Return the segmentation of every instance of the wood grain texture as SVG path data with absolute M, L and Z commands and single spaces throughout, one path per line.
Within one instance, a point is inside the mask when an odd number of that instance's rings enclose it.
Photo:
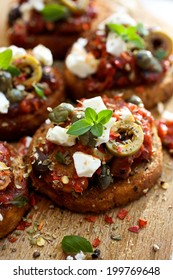
M 56 208 L 51 208 L 52 202 L 40 195 L 39 194 L 37 206 L 31 210 L 28 216 L 32 215 L 32 226 L 37 221 L 38 223 L 42 222 L 43 226 L 41 230 L 31 234 L 26 232 L 33 227 L 21 231 L 21 235 L 17 236 L 18 240 L 14 243 L 10 243 L 7 237 L 0 241 L 0 260 L 20 259 L 25 260 L 33 259 L 33 255 L 34 251 L 40 251 L 40 259 L 44 260 L 49 259 L 55 259 L 60 260 L 65 258 L 61 248 L 61 240 L 66 235 L 74 234 L 84 236 L 92 243 L 95 238 L 99 238 L 101 241 L 99 248 L 101 251 L 101 258 L 105 260 L 170 260 L 173 250 L 173 182 L 173 161 L 166 151 L 164 151 L 164 163 L 162 176 L 161 180 L 168 182 L 168 187 L 166 190 L 162 189 L 159 183 L 149 192 L 139 200 L 130 204 L 125 207 L 128 211 L 128 216 L 123 220 L 117 219 L 117 214 L 120 208 L 116 208 L 106 213 L 102 214 L 98 215 L 95 223 L 89 222 L 85 219 L 86 215 L 75 214 L 69 211 Z M 143 8 L 135 1 L 128 1 L 98 0 L 99 6 L 99 20 L 105 17 L 114 10 L 117 10 L 118 3 L 131 2 L 129 10 L 137 19 L 141 19 L 149 23 L 160 23 L 160 21 L 145 13 Z M 0 4 L 3 8 L 4 13 L 0 19 L 1 23 L 0 27 L 1 45 L 7 45 L 5 26 L 6 15 L 9 5 L 9 0 L 4 1 L 0 0 Z M 130 226 L 137 225 L 139 218 L 147 219 L 148 223 L 146 227 L 140 230 L 138 234 L 127 231 Z M 42 236 L 46 241 L 44 247 L 39 247 L 36 245 L 31 245 L 29 240 L 31 236 Z M 105 222 L 105 214 L 113 218 L 114 223 L 110 225 Z M 172 111 L 173 99 L 165 104 L 166 109 Z M 123 239 L 119 241 L 112 240 L 111 235 L 117 236 L 119 233 Z M 154 252 L 153 248 L 154 243 L 158 245 L 160 249 Z M 171 27 L 161 23 L 167 30 L 171 32 Z M 155 109 L 152 113 L 158 118 L 157 110 Z M 16 236 L 14 231 L 11 236 Z M 118 226 L 116 230 L 115 224 Z

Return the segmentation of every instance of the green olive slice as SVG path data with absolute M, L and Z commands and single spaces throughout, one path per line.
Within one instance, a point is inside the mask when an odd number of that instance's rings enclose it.
M 40 63 L 36 58 L 29 54 L 24 55 L 18 56 L 12 61 L 12 64 L 16 66 L 20 71 L 21 69 L 21 73 L 27 74 L 27 70 L 29 73 L 29 77 L 27 77 L 23 79 L 21 79 L 20 84 L 21 84 L 27 87 L 32 87 L 32 86 L 40 81 L 42 77 L 42 68 Z
M 170 36 L 162 31 L 163 30 L 157 29 L 153 29 L 148 35 L 145 39 L 146 43 L 146 48 L 151 51 L 153 55 L 157 56 L 158 51 L 163 51 L 164 53 L 164 58 L 166 58 L 172 53 L 173 49 L 173 42 Z
M 118 134 L 120 135 L 119 140 L 119 141 L 114 140 L 110 140 L 106 145 L 109 151 L 113 154 L 120 157 L 129 156 L 130 156 L 136 153 L 140 148 L 143 142 L 144 138 L 142 127 L 134 122 L 129 122 L 121 120 L 116 122 L 115 123 L 112 129 L 114 133 Z

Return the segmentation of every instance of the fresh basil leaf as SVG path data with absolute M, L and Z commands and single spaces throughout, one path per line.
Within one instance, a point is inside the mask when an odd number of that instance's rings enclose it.
M 97 122 L 102 124 L 106 124 L 110 119 L 112 116 L 112 110 L 103 110 L 98 113 L 98 117 Z
M 40 85 L 37 84 L 35 85 L 33 85 L 33 86 L 35 90 L 35 91 L 40 98 L 45 98 L 44 91 L 44 89 L 38 86 Z
M 12 58 L 12 51 L 11 49 L 7 49 L 2 52 L 0 52 L 0 69 L 6 70 L 9 66 L 11 62 Z
M 10 204 L 11 206 L 11 204 L 18 207 L 18 208 L 22 208 L 24 206 L 28 203 L 28 199 L 25 197 L 21 195 L 16 196 L 12 201 L 5 202 L 7 203 L 4 204 Z
M 19 69 L 12 65 L 9 65 L 7 69 L 6 69 L 13 77 L 18 76 L 19 76 L 21 72 L 20 71 Z
M 99 137 L 103 134 L 103 125 L 100 123 L 96 124 L 91 127 L 91 132 L 94 136 Z
M 70 127 L 67 132 L 67 134 L 79 136 L 84 134 L 85 133 L 90 130 L 91 126 L 91 124 L 85 119 L 81 119 L 81 120 L 74 122 Z
M 134 33 L 130 34 L 129 33 L 128 40 L 130 42 L 136 47 L 140 49 L 143 49 L 144 47 L 144 42 L 142 38 L 138 35 Z
M 86 107 L 85 113 L 85 117 L 89 123 L 90 121 L 91 123 L 92 124 L 95 120 L 96 122 L 97 116 L 97 114 L 95 110 L 89 107 L 87 109 Z
M 64 236 L 64 237 L 61 243 L 62 249 L 65 253 L 79 253 L 81 250 L 84 253 L 92 253 L 93 251 L 92 245 L 91 244 L 88 240 L 83 237 L 76 235 L 71 235 L 67 236 Z
M 112 31 L 116 33 L 120 36 L 121 36 L 121 35 L 126 33 L 126 29 L 123 25 L 111 23 L 107 24 L 108 28 Z
M 45 20 L 50 21 L 57 21 L 64 18 L 68 15 L 68 9 L 62 5 L 56 4 L 49 4 L 45 5 L 45 6 L 41 12 Z
M 155 51 L 154 55 L 157 59 L 161 60 L 165 58 L 166 58 L 167 54 L 165 50 L 161 48 L 159 49 L 156 51 Z

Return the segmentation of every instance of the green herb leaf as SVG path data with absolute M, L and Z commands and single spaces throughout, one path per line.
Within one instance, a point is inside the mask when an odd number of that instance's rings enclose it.
M 35 84 L 37 85 L 33 85 L 34 88 L 37 94 L 40 98 L 46 98 L 44 94 L 44 89 L 39 86 L 39 84 Z
M 82 135 L 88 131 L 89 131 L 91 127 L 91 123 L 89 122 L 85 119 L 81 119 L 81 120 L 74 122 L 70 127 L 67 132 L 67 134 L 75 135 L 78 136 Z
M 102 124 L 106 124 L 110 119 L 112 116 L 112 110 L 103 110 L 98 113 L 98 117 L 97 122 Z
M 14 77 L 15 76 L 19 76 L 20 74 L 20 70 L 14 66 L 13 65 L 9 65 L 11 66 L 8 66 L 7 71 Z
M 135 26 L 125 27 L 122 25 L 110 23 L 107 25 L 110 30 L 114 32 L 118 35 L 126 42 L 131 42 L 134 46 L 135 47 L 140 48 L 138 49 L 143 49 L 144 47 L 144 42 L 142 38 L 137 34 L 137 27 Z
M 97 114 L 95 110 L 89 107 L 87 109 L 86 107 L 85 113 L 85 117 L 89 123 L 90 121 L 92 126 L 93 122 L 97 119 Z
M 68 15 L 68 9 L 62 5 L 56 4 L 49 4 L 45 5 L 45 6 L 41 12 L 45 20 L 50 21 L 57 21 L 64 18 Z
M 7 49 L 2 52 L 0 52 L 0 69 L 5 70 L 8 68 L 11 62 L 12 58 L 12 51 L 11 49 Z
M 103 134 L 103 125 L 100 123 L 96 124 L 91 127 L 91 132 L 94 136 L 99 137 Z
M 69 235 L 64 237 L 61 243 L 62 249 L 65 253 L 79 253 L 81 250 L 84 253 L 92 253 L 93 251 L 92 245 L 91 244 L 88 240 L 83 237 L 75 235 Z
M 21 195 L 16 196 L 12 201 L 10 201 L 6 202 L 5 204 L 11 204 L 20 208 L 21 208 L 27 204 L 28 203 L 28 199 L 25 197 Z

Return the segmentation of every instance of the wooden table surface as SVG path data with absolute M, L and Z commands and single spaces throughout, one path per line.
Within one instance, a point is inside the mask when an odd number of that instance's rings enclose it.
M 172 258 L 173 248 L 173 165 L 173 161 L 166 151 L 163 151 L 164 155 L 164 160 L 162 176 L 161 180 L 168 182 L 167 189 L 163 189 L 159 183 L 148 193 L 139 200 L 129 204 L 125 208 L 128 212 L 128 216 L 123 220 L 117 219 L 117 214 L 120 208 L 116 208 L 103 214 L 97 215 L 97 220 L 93 223 L 86 220 L 86 215 L 76 214 L 66 210 L 62 210 L 57 207 L 53 207 L 52 202 L 38 194 L 38 204 L 30 211 L 28 215 L 31 219 L 32 225 L 23 231 L 12 233 L 12 237 L 17 237 L 17 241 L 14 243 L 9 242 L 8 238 L 5 238 L 0 241 L 0 260 L 20 259 L 19 260 L 33 259 L 33 253 L 38 250 L 40 254 L 39 259 L 55 259 L 60 260 L 65 258 L 61 248 L 61 241 L 65 235 L 80 235 L 88 239 L 92 243 L 95 238 L 99 238 L 101 241 L 99 247 L 101 251 L 101 258 L 105 260 L 168 260 Z M 140 5 L 136 4 L 136 1 L 128 1 L 98 0 L 99 6 L 99 21 L 113 11 L 117 10 L 117 3 L 124 2 L 130 3 L 129 11 L 138 19 L 141 19 L 148 23 L 160 23 L 158 19 L 153 18 L 152 15 L 148 15 Z M 5 24 L 6 16 L 9 6 L 10 0 L 6 1 L 0 0 L 0 8 L 4 10 L 1 14 L 0 35 L 0 45 L 7 45 Z M 148 225 L 137 233 L 128 232 L 128 227 L 137 225 L 139 218 L 148 220 Z M 45 242 L 44 246 L 40 247 L 37 245 L 31 245 L 31 240 L 38 240 L 41 236 Z M 166 109 L 173 112 L 173 98 L 164 105 Z M 114 224 L 109 224 L 105 222 L 105 214 L 113 218 Z M 171 33 L 172 27 L 161 23 L 167 30 Z M 112 235 L 116 237 L 121 236 L 119 241 L 111 239 Z M 156 108 L 152 113 L 158 117 Z M 37 224 L 40 224 L 41 230 L 38 230 Z M 156 246 L 158 250 L 153 250 Z

